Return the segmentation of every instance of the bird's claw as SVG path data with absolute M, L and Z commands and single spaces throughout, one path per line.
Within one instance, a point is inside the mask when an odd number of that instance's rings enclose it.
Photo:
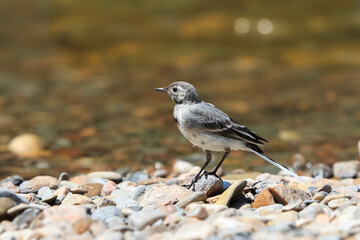
M 218 178 L 222 181 L 222 179 L 217 175 L 215 171 L 207 172 L 209 171 L 204 171 L 203 173 L 206 179 L 207 179 L 208 175 L 212 175 Z

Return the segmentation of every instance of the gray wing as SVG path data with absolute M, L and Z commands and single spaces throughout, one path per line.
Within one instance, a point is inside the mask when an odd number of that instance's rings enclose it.
M 190 109 L 189 116 L 187 118 L 189 125 L 201 130 L 222 136 L 230 138 L 244 141 L 248 143 L 264 145 L 261 141 L 269 142 L 267 140 L 259 136 L 244 126 L 232 119 L 226 114 L 212 105 L 204 102 L 194 105 Z

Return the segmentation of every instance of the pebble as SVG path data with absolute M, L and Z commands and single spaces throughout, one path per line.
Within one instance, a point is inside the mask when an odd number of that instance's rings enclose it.
M 24 211 L 28 209 L 33 208 L 40 210 L 43 210 L 48 208 L 48 206 L 45 206 L 37 204 L 31 203 L 29 204 L 21 203 L 9 209 L 8 208 L 7 214 L 13 217 Z
M 269 188 L 265 188 L 258 194 L 253 203 L 253 207 L 256 208 L 257 208 L 261 207 L 275 204 L 275 201 L 272 195 L 268 189 Z
M 108 206 L 116 206 L 116 202 L 113 201 L 113 200 L 106 198 L 101 198 L 96 204 L 96 205 L 98 208 Z
M 48 198 L 52 196 L 53 194 L 53 192 L 49 187 L 45 186 L 46 187 L 41 187 L 38 191 L 38 192 L 37 196 L 41 198 L 41 200 L 47 199 Z
M 283 205 L 281 204 L 275 204 L 267 206 L 257 208 L 255 211 L 255 213 L 257 213 L 261 215 L 267 215 L 271 213 L 280 213 L 282 208 L 283 208 Z
M 77 176 L 70 179 L 71 182 L 80 186 L 90 183 L 96 183 L 105 184 L 106 181 L 103 179 L 99 177 L 92 176 L 86 175 L 79 175 L 81 176 Z M 71 186 L 70 188 L 72 188 Z
M 92 213 L 92 218 L 93 220 L 102 221 L 104 222 L 107 218 L 118 216 L 116 217 L 122 217 L 122 210 L 115 206 L 106 206 L 104 207 L 99 208 Z
M 324 213 L 324 211 L 320 204 L 318 203 L 312 203 L 312 204 L 308 206 L 299 212 L 299 217 L 302 218 L 308 219 L 310 220 L 314 220 L 320 213 Z
M 15 186 L 19 186 L 24 180 L 23 178 L 17 175 L 12 175 L 14 176 L 10 176 L 5 179 L 0 181 L 0 184 L 10 182 L 14 184 Z
M 236 181 L 224 192 L 223 192 L 219 198 L 215 203 L 216 204 L 227 206 L 230 204 L 232 199 L 241 194 L 245 187 L 247 183 L 247 181 L 245 180 Z
M 213 175 L 207 175 L 209 176 L 202 175 L 196 183 L 195 182 L 194 189 L 195 191 L 202 192 L 208 197 L 210 197 L 216 195 L 217 195 L 223 192 L 223 184 L 222 180 L 217 177 Z
M 322 201 L 326 196 L 327 198 L 328 193 L 324 191 L 319 191 L 321 192 L 317 192 L 313 197 L 313 200 L 320 201 Z
M 136 183 L 149 179 L 151 177 L 148 174 L 142 171 L 139 171 L 135 172 L 131 174 L 125 178 L 124 177 L 124 181 L 128 181 Z
M 77 194 L 72 194 L 65 197 L 66 198 L 62 201 L 62 205 L 80 205 L 93 203 L 92 202 L 90 198 L 83 195 Z
M 206 197 L 204 193 L 200 192 L 194 192 L 190 190 L 183 187 L 179 186 L 154 185 L 154 186 L 147 190 L 143 196 L 139 200 L 139 205 L 145 208 L 151 208 L 156 209 L 162 205 L 166 205 L 170 204 L 179 206 L 184 207 L 192 202 L 199 201 L 205 201 Z
M 36 208 L 28 208 L 16 217 L 13 221 L 13 222 L 17 227 L 19 229 L 23 229 L 29 226 L 30 224 L 34 219 L 40 212 L 40 210 Z
M 208 214 L 206 210 L 203 206 L 198 206 L 196 207 L 190 211 L 187 215 L 188 217 L 192 217 L 202 220 L 206 219 L 208 216 Z
M 306 207 L 306 205 L 303 201 L 299 199 L 300 200 L 296 200 L 289 203 L 282 208 L 283 213 L 284 212 L 289 211 L 300 211 Z
M 328 202 L 327 205 L 332 209 L 334 209 L 346 204 L 346 203 L 350 203 L 350 200 L 347 198 L 337 198 L 339 199 L 334 199 Z
M 330 194 L 326 196 L 322 201 L 323 204 L 328 204 L 328 202 L 330 202 L 332 200 L 337 199 L 344 198 L 347 196 L 343 194 Z
M 18 156 L 23 157 L 36 157 L 45 155 L 49 155 L 43 150 L 43 141 L 37 135 L 26 133 L 27 134 L 22 134 L 17 136 L 12 139 L 8 145 L 8 149 L 13 153 Z
M 189 221 L 178 228 L 174 234 L 173 240 L 174 239 L 178 239 L 176 240 L 185 239 L 207 239 L 214 235 L 216 229 L 213 225 L 212 223 L 201 221 Z
M 91 197 L 98 196 L 99 196 L 101 192 L 104 185 L 99 183 L 88 183 L 81 186 L 82 187 L 85 189 L 86 189 L 86 193 L 84 195 L 91 198 Z
M 9 209 L 15 206 L 16 206 L 16 202 L 14 201 L 10 198 L 5 197 L 1 197 L 0 200 L 0 221 L 1 221 L 7 218 L 8 216 L 7 212 L 8 210 Z
M 137 230 L 141 230 L 145 228 L 147 226 L 151 225 L 160 219 L 165 219 L 166 215 L 165 213 L 159 210 L 151 209 L 143 209 L 142 211 L 136 212 L 132 214 L 128 217 L 129 225 L 135 229 Z
M 21 193 L 37 193 L 40 188 L 44 187 L 48 187 L 52 189 L 56 189 L 58 187 L 57 183 L 57 179 L 51 176 L 37 176 L 31 179 L 32 180 L 24 181 L 19 187 L 19 189 Z
M 72 224 L 73 228 L 77 234 L 82 234 L 87 231 L 88 231 L 91 225 L 94 221 L 92 219 L 88 218 L 83 218 L 76 221 Z
M 329 166 L 323 163 L 317 163 L 310 167 L 309 171 L 312 177 L 317 178 L 331 178 L 333 175 L 333 169 Z
M 122 181 L 122 177 L 119 173 L 110 171 L 96 171 L 98 172 L 93 172 L 86 174 L 91 177 L 96 177 L 104 179 L 110 180 L 116 183 L 120 183 Z
M 330 185 L 326 184 L 322 186 L 323 187 L 318 188 L 317 192 L 318 192 L 325 191 L 323 192 L 330 193 L 332 191 L 332 187 Z
M 357 175 L 360 170 L 360 161 L 358 160 L 355 160 L 351 161 L 336 162 L 333 166 L 334 176 L 341 179 L 349 178 L 353 178 L 357 176 Z
M 194 166 L 194 165 L 186 161 L 185 161 L 178 159 L 176 160 L 175 161 L 173 165 L 173 172 L 178 173 L 186 173 L 190 171 Z
M 103 186 L 103 189 L 102 187 L 100 195 L 103 196 L 108 196 L 115 190 L 117 186 L 115 182 L 111 181 L 107 181 Z
M 271 193 L 276 201 L 284 205 L 288 204 L 288 203 L 299 199 L 303 200 L 310 199 L 310 194 L 300 189 L 287 186 L 285 185 L 279 184 L 268 188 L 270 192 Z
M 9 198 L 13 200 L 16 204 L 24 203 L 28 203 L 29 202 L 25 197 L 15 193 L 12 191 L 4 188 L 0 188 L 0 198 Z

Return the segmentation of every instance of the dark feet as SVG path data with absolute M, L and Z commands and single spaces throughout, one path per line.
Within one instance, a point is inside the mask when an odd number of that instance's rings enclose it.
M 187 188 L 188 189 L 190 189 L 192 186 L 192 190 L 195 191 L 195 183 L 196 183 L 198 179 L 196 179 L 194 178 L 191 182 L 190 184 L 184 184 L 180 186 Z
M 207 172 L 209 171 L 204 171 L 203 173 L 206 178 L 207 178 L 208 175 L 212 175 L 218 178 L 222 181 L 222 179 L 217 175 L 215 171 Z

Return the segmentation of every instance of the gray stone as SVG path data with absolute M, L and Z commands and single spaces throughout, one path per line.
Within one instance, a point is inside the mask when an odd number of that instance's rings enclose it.
M 127 227 L 124 222 L 125 220 L 126 219 L 116 216 L 112 216 L 103 220 L 104 224 L 106 228 L 109 228 L 121 231 L 122 230 L 127 228 Z
M 30 208 L 28 209 L 27 209 L 19 215 L 13 220 L 13 222 L 17 227 L 19 229 L 23 229 L 27 228 L 30 224 L 41 211 L 38 209 L 34 208 Z
M 299 213 L 299 217 L 302 218 L 313 220 L 317 217 L 316 216 L 320 214 L 320 213 L 324 213 L 324 211 L 320 204 L 318 203 L 312 203 L 312 204 L 308 206 L 301 211 Z
M 138 171 L 131 174 L 123 180 L 125 181 L 129 181 L 137 183 L 148 179 L 151 177 L 146 173 L 142 171 Z
M 53 191 L 48 187 L 46 186 L 41 188 L 40 188 L 37 195 L 38 195 L 38 198 L 39 196 L 41 200 L 46 199 L 53 195 Z
M 122 211 L 118 207 L 112 206 L 104 206 L 106 207 L 102 207 L 96 210 L 92 213 L 92 219 L 100 221 L 104 221 L 108 218 L 113 217 L 122 217 Z
M 13 175 L 15 176 L 10 176 L 5 179 L 1 181 L 0 180 L 0 184 L 3 183 L 10 182 L 17 186 L 19 186 L 24 180 L 23 178 L 17 175 Z
M 316 163 L 318 164 L 314 164 L 309 170 L 310 173 L 312 177 L 319 178 L 331 178 L 333 175 L 333 171 L 331 167 L 323 163 Z
M 37 176 L 31 179 L 32 180 L 24 181 L 19 187 L 19 189 L 21 193 L 36 193 L 42 187 L 46 186 L 52 189 L 56 189 L 58 185 L 57 184 L 57 179 L 53 177 L 49 176 Z
M 143 209 L 142 211 L 136 212 L 130 215 L 128 219 L 129 223 L 130 226 L 137 230 L 141 230 L 145 228 L 147 226 L 151 225 L 160 219 L 164 219 L 167 215 L 163 212 L 158 210 L 152 209 Z
M 323 187 L 318 188 L 317 192 L 318 192 L 325 191 L 323 192 L 330 193 L 332 191 L 332 187 L 330 185 L 326 184 L 322 186 Z
M 194 187 L 194 191 L 202 192 L 208 197 L 214 196 L 222 193 L 223 191 L 223 184 L 221 179 L 213 175 L 211 175 L 205 176 L 203 174 L 195 184 Z

